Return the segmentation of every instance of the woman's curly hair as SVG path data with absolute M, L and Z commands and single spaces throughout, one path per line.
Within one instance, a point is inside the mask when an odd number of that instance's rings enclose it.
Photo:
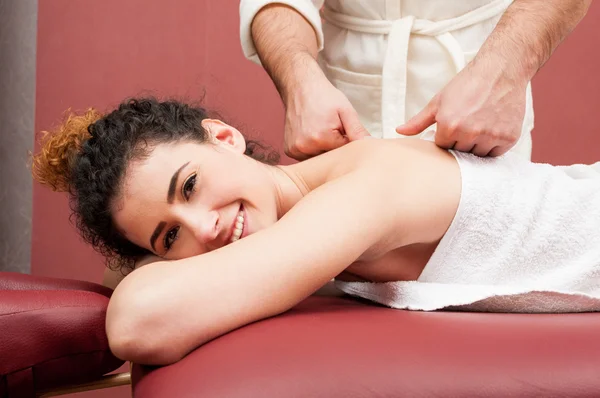
M 126 100 L 110 113 L 103 115 L 93 109 L 89 109 L 82 115 L 70 114 L 61 126 L 51 133 L 43 132 L 41 151 L 32 158 L 32 172 L 35 179 L 57 191 L 68 192 L 76 226 L 82 237 L 106 258 L 108 266 L 112 269 L 133 269 L 135 260 L 151 252 L 128 241 L 116 227 L 113 221 L 111 210 L 120 193 L 127 165 L 132 161 L 145 158 L 157 144 L 184 141 L 204 143 L 210 140 L 208 132 L 203 128 L 201 122 L 209 117 L 205 109 L 174 101 L 160 102 L 152 97 Z M 279 159 L 277 154 L 255 141 L 248 141 L 245 154 L 259 161 L 274 165 Z

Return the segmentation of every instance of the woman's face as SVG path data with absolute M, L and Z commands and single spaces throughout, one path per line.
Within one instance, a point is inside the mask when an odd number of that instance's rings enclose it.
M 157 145 L 146 159 L 132 162 L 127 169 L 120 197 L 115 205 L 113 217 L 117 226 L 131 242 L 167 259 L 180 259 L 208 252 L 226 245 L 272 224 L 277 221 L 277 200 L 275 183 L 268 168 L 244 155 L 245 143 L 243 136 L 234 128 L 216 120 L 204 120 L 203 125 L 213 138 L 213 143 L 201 144 L 190 142 Z

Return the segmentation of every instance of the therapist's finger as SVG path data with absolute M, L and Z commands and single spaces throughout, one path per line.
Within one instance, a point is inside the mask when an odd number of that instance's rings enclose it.
M 475 146 L 476 146 L 474 142 L 470 141 L 457 141 L 452 147 L 453 150 L 464 152 L 471 152 Z
M 297 160 L 304 160 L 344 145 L 349 141 L 338 129 L 334 129 L 315 133 L 300 135 L 300 134 L 296 136 L 294 141 L 286 144 L 290 144 L 285 149 L 285 154 Z
M 341 108 L 338 112 L 345 134 L 348 140 L 351 141 L 359 140 L 366 137 L 369 137 L 370 135 L 366 129 L 361 123 L 357 113 L 353 108 Z
M 426 107 L 414 116 L 403 125 L 397 127 L 395 131 L 399 134 L 407 136 L 413 136 L 418 134 L 422 132 L 427 128 L 436 122 L 437 106 L 437 98 L 435 98 L 430 101 Z
M 497 146 L 492 149 L 489 153 L 489 156 L 495 157 L 503 155 L 511 149 L 511 147 L 510 145 L 507 145 L 503 146 Z
M 348 137 L 344 133 L 337 129 L 335 129 L 325 134 L 321 134 L 321 139 L 319 144 L 319 148 L 323 152 L 329 151 L 340 147 L 348 143 Z
M 436 145 L 442 148 L 449 149 L 453 149 L 457 143 L 456 133 L 455 135 L 447 125 L 438 122 L 435 137 L 435 141 Z
M 494 142 L 493 144 L 491 140 L 479 140 L 475 145 L 470 152 L 480 157 L 487 157 L 490 153 L 495 147 Z

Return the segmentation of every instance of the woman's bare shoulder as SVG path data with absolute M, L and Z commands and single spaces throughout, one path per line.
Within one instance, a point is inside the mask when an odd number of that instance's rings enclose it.
M 357 170 L 367 168 L 387 169 L 392 170 L 398 169 L 403 170 L 408 168 L 414 171 L 414 167 L 436 167 L 450 161 L 455 162 L 454 157 L 447 151 L 440 148 L 432 142 L 416 139 L 400 139 L 365 139 L 351 142 L 341 147 L 297 164 L 298 170 L 312 182 L 309 186 L 318 186 L 325 182 L 333 180 Z
M 390 213 L 384 222 L 393 224 L 396 231 L 404 228 L 404 233 L 398 233 L 398 242 L 405 244 L 432 242 L 443 236 L 455 214 L 461 194 L 461 177 L 460 168 L 455 156 L 448 151 L 437 146 L 434 142 L 417 139 L 401 139 L 368 139 L 347 144 L 345 149 L 339 150 L 337 162 L 345 164 L 347 174 L 352 174 L 355 190 L 362 186 L 378 186 L 384 189 L 386 200 L 378 197 L 377 202 Z

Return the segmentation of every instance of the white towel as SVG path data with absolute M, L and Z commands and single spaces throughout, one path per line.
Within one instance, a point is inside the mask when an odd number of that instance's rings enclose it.
M 505 312 L 575 312 L 600 310 L 600 162 L 592 165 L 557 166 L 531 163 L 509 153 L 499 158 L 480 158 L 473 155 L 451 151 L 459 162 L 462 180 L 462 192 L 457 214 L 417 281 L 402 281 L 382 283 L 336 281 L 336 286 L 348 294 L 361 297 L 393 308 L 417 310 L 436 310 L 440 309 Z

